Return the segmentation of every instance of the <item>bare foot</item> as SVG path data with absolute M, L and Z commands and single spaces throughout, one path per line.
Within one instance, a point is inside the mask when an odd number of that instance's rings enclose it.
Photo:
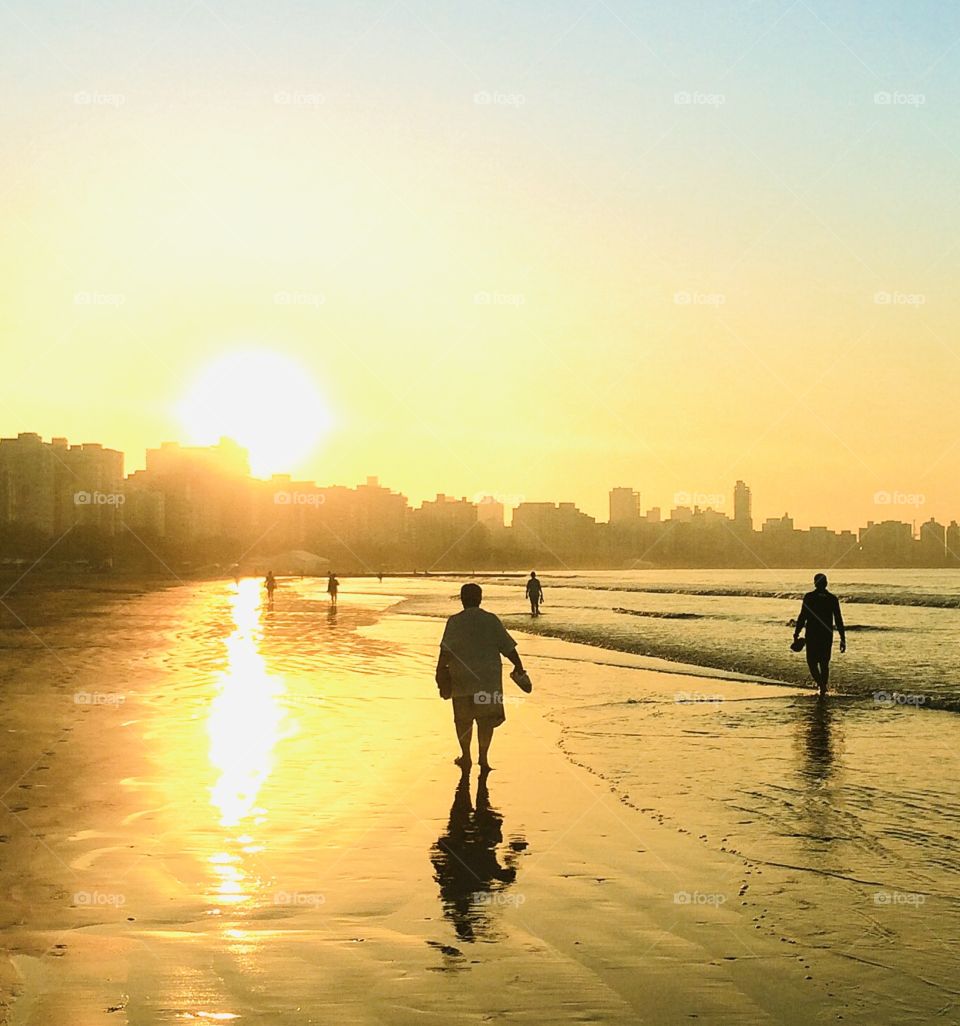
M 461 756 L 454 759 L 454 763 L 462 769 L 469 769 L 472 765 L 472 761 L 469 757 Z
M 480 772 L 485 774 L 491 771 L 494 768 L 485 760 L 481 760 L 479 763 Z

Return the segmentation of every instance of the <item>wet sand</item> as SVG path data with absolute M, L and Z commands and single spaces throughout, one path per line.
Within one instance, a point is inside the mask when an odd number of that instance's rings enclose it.
M 199 584 L 112 602 L 99 615 L 1 631 L 6 743 L 2 752 L 0 912 L 7 955 L 0 978 L 4 1022 L 22 1024 L 239 1022 L 244 1023 L 690 1023 L 924 1022 L 931 1007 L 953 1022 L 951 997 L 932 985 L 927 1004 L 909 979 L 893 1008 L 883 997 L 892 972 L 856 965 L 791 927 L 789 903 L 758 903 L 752 894 L 779 871 L 726 841 L 724 816 L 685 797 L 675 817 L 582 766 L 557 720 L 564 693 L 582 686 L 583 675 L 632 673 L 632 687 L 653 694 L 704 691 L 703 679 L 583 662 L 575 646 L 544 637 L 522 639 L 536 691 L 528 700 L 516 691 L 491 753 L 495 769 L 482 785 L 475 769 L 465 786 L 456 767 L 449 705 L 437 699 L 432 676 L 438 621 L 384 613 L 396 600 L 389 586 L 343 597 L 333 616 L 318 584 L 285 582 L 272 612 L 263 609 L 259 582 Z M 670 732 L 649 730 L 638 741 L 637 762 L 661 767 L 691 756 Z M 671 709 L 695 732 L 703 705 Z M 762 687 L 764 701 L 788 689 Z

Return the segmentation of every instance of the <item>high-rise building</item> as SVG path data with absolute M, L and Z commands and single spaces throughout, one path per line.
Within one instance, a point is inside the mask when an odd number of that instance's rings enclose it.
M 628 487 L 613 487 L 609 493 L 609 521 L 610 525 L 635 524 L 640 520 L 640 493 Z
M 734 494 L 734 524 L 749 530 L 753 529 L 752 510 L 752 496 L 751 489 L 742 480 L 738 480 L 735 485 Z

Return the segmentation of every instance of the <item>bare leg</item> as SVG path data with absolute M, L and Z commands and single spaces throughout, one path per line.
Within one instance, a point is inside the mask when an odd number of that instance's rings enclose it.
M 471 757 L 470 750 L 473 734 L 473 723 L 472 719 L 462 720 L 455 719 L 455 726 L 459 743 L 461 748 L 461 756 L 454 761 L 463 769 L 469 768 L 472 762 Z
M 494 730 L 493 724 L 478 719 L 477 728 L 478 733 L 479 763 L 482 770 L 489 770 L 488 753 Z
M 829 659 L 823 659 L 820 664 L 821 677 L 820 680 L 820 692 L 821 696 L 825 696 L 827 692 L 829 675 Z

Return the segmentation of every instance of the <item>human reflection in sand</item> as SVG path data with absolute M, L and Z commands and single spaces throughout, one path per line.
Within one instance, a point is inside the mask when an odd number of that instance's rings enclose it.
M 218 901 L 236 904 L 248 898 L 247 877 L 243 867 L 245 856 L 259 850 L 251 831 L 265 820 L 266 810 L 258 805 L 258 796 L 273 767 L 273 751 L 280 737 L 283 714 L 281 700 L 285 690 L 282 678 L 267 672 L 266 663 L 258 648 L 263 597 L 257 580 L 242 580 L 232 601 L 234 629 L 226 641 L 227 666 L 220 676 L 218 691 L 211 702 L 207 725 L 209 740 L 209 762 L 219 774 L 211 790 L 211 803 L 218 810 L 226 849 L 215 853 L 208 860 L 218 880 L 215 890 Z M 236 844 L 238 851 L 229 850 Z
M 803 704 L 803 712 L 799 722 L 801 752 L 799 770 L 802 783 L 802 799 L 800 806 L 802 817 L 797 836 L 803 840 L 805 848 L 812 847 L 821 857 L 847 829 L 841 821 L 842 815 L 837 806 L 837 774 L 838 739 L 834 719 L 836 712 L 833 702 L 816 699 Z
M 451 922 L 460 941 L 496 940 L 495 911 L 498 906 L 522 904 L 522 895 L 507 892 L 516 877 L 520 854 L 528 845 L 520 835 L 512 836 L 504 851 L 502 864 L 498 848 L 503 842 L 502 815 L 490 805 L 487 774 L 479 774 L 475 804 L 471 801 L 470 774 L 462 774 L 455 792 L 446 831 L 431 848 L 430 855 L 440 889 L 440 898 L 444 914 Z

